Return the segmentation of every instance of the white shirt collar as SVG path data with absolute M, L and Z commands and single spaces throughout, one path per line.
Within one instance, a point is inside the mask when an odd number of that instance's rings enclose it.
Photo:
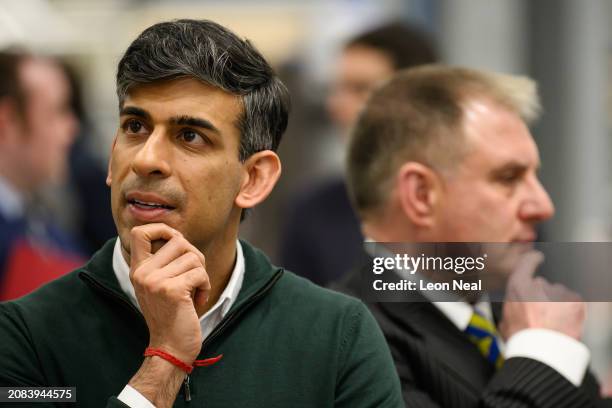
M 245 271 L 245 262 L 242 248 L 240 243 L 237 239 L 236 244 L 236 261 L 229 281 L 218 300 L 209 311 L 200 318 L 200 321 L 207 319 L 213 313 L 219 309 L 222 317 L 224 317 L 235 302 L 237 298 L 243 283 Z M 121 251 L 121 243 L 119 237 L 117 237 L 113 254 L 113 268 L 121 289 L 128 297 L 131 302 L 140 310 L 135 294 L 135 291 L 129 277 L 130 269 Z
M 490 302 L 487 300 L 482 300 L 473 306 L 464 301 L 446 302 L 431 302 L 441 312 L 461 331 L 465 331 L 469 325 L 471 319 L 475 309 L 492 323 L 493 317 Z
M 24 200 L 22 196 L 13 186 L 8 183 L 8 181 L 0 176 L 0 213 L 9 220 L 21 217 L 24 213 Z
M 475 309 L 488 320 L 493 323 L 493 315 L 490 301 L 487 298 L 480 301 L 473 306 L 464 301 L 448 302 L 432 302 L 432 304 L 456 326 L 460 331 L 465 332 L 469 325 L 472 316 Z M 497 343 L 503 355 L 504 353 L 505 355 L 506 347 L 505 341 L 497 333 Z

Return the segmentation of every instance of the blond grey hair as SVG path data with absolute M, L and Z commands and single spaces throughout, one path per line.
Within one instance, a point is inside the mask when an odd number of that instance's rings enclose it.
M 465 68 L 440 65 L 427 65 L 401 71 L 375 92 L 370 98 L 359 118 L 350 139 L 347 160 L 348 189 L 353 203 L 359 213 L 363 216 L 370 211 L 377 209 L 386 201 L 395 174 L 402 164 L 408 161 L 417 161 L 439 170 L 450 168 L 460 161 L 466 150 L 466 145 L 462 129 L 466 102 L 484 98 L 494 102 L 517 114 L 526 123 L 532 123 L 540 114 L 540 105 L 535 82 L 527 77 L 510 75 Z

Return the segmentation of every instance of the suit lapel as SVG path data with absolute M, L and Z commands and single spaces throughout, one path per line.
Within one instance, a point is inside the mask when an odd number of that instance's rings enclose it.
M 375 304 L 384 315 L 407 333 L 413 333 L 422 339 L 430 357 L 440 364 L 444 370 L 465 384 L 467 389 L 473 390 L 474 396 L 478 396 L 494 373 L 494 369 L 463 332 L 458 329 L 446 316 L 419 292 L 407 292 L 406 302 L 380 302 Z M 370 273 L 372 261 L 371 257 L 364 253 L 362 257 L 361 269 L 345 277 L 339 285 L 362 299 L 361 274 Z M 500 307 L 493 306 L 493 311 L 497 318 L 500 314 Z
M 397 323 L 404 325 L 411 332 L 417 333 L 422 339 L 431 359 L 435 360 L 450 374 L 459 379 L 477 396 L 486 385 L 494 372 L 493 368 L 483 357 L 478 350 L 465 334 L 456 328 L 451 321 L 434 306 L 423 298 L 423 302 L 397 303 L 379 303 L 381 310 Z

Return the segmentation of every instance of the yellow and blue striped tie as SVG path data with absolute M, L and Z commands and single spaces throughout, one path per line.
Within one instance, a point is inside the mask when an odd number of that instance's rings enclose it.
M 477 346 L 483 356 L 498 369 L 503 365 L 503 356 L 501 353 L 497 339 L 497 332 L 495 326 L 477 310 L 474 308 L 474 312 L 467 328 L 466 332 L 471 341 Z

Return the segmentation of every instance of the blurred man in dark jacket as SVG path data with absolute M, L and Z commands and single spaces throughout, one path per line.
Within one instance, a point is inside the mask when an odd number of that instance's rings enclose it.
M 335 177 L 297 197 L 291 205 L 281 238 L 281 264 L 316 283 L 323 285 L 344 275 L 352 266 L 347 260 L 355 257 L 360 253 L 362 238 L 358 221 L 348 199 L 343 177 Z M 328 100 L 328 111 L 334 123 L 339 127 L 343 137 L 347 136 L 371 92 L 386 80 L 397 70 L 437 61 L 436 52 L 431 40 L 424 32 L 402 23 L 391 23 L 363 33 L 349 41 L 345 46 L 337 64 L 337 73 Z

